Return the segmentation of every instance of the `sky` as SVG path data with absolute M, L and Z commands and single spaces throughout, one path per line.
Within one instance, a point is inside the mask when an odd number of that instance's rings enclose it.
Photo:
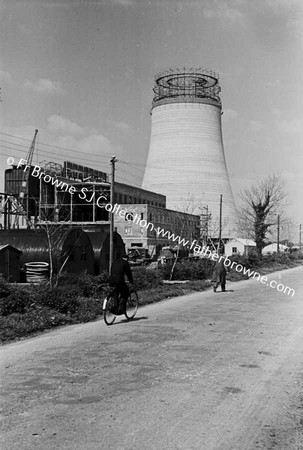
M 18 160 L 26 155 L 35 131 L 39 129 L 33 162 L 39 165 L 41 161 L 61 162 L 69 160 L 109 172 L 111 156 L 117 155 L 116 177 L 118 181 L 140 186 L 148 153 L 151 127 L 151 106 L 155 74 L 164 70 L 187 67 L 212 69 L 219 74 L 223 112 L 222 123 L 225 154 L 235 200 L 239 205 L 239 192 L 274 174 L 283 177 L 288 195 L 286 213 L 298 225 L 303 222 L 302 194 L 303 190 L 303 117 L 302 110 L 303 88 L 303 0 L 93 0 L 63 0 L 59 1 L 1 0 L 0 5 L 0 84 L 1 88 L 0 119 L 0 186 L 3 191 L 3 170 L 8 168 L 6 161 L 9 156 Z

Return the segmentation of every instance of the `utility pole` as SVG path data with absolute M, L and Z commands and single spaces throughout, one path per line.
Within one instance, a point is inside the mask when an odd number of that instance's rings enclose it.
M 222 227 L 222 199 L 223 195 L 221 193 L 220 196 L 220 208 L 219 225 L 219 240 L 217 248 L 217 254 L 221 246 Z
M 277 256 L 279 256 L 280 250 L 280 217 L 278 213 L 277 231 Z
M 117 160 L 116 156 L 113 156 L 110 161 L 111 165 L 111 177 L 110 196 L 110 200 L 112 207 L 110 214 L 110 244 L 109 265 L 109 273 L 110 273 L 113 262 L 114 248 L 114 213 L 112 212 L 114 200 L 114 194 L 115 172 L 115 164 Z

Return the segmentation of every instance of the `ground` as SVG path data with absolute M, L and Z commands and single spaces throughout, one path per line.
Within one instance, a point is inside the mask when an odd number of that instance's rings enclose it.
M 188 295 L 140 308 L 136 320 L 127 322 L 121 318 L 111 327 L 107 327 L 102 320 L 92 323 L 61 328 L 34 338 L 0 347 L 1 374 L 2 426 L 1 450 L 94 449 L 133 450 L 173 449 L 186 450 L 248 450 L 265 449 L 286 450 L 303 449 L 303 350 L 302 346 L 303 334 L 303 268 L 299 267 L 267 276 L 295 289 L 296 293 L 291 297 L 254 280 L 228 284 L 226 293 L 208 291 Z

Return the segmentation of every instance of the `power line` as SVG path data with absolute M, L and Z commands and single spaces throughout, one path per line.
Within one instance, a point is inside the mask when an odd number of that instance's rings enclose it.
M 61 150 L 63 150 L 69 152 L 76 152 L 79 150 L 63 147 L 57 146 L 45 143 L 39 141 L 39 145 L 43 145 L 48 147 L 55 148 Z M 12 135 L 2 132 L 0 132 L 0 134 L 11 137 L 17 139 L 28 141 L 30 141 L 30 140 L 17 136 Z M 98 157 L 103 158 L 107 160 L 109 159 L 109 156 L 98 155 Z M 12 142 L 11 144 L 14 145 L 16 144 Z M 91 152 L 90 155 L 93 155 Z M 15 145 L 19 145 L 21 144 L 17 144 Z
M 96 160 L 88 159 L 87 157 L 83 157 L 76 155 L 74 155 L 74 159 L 80 160 L 82 161 L 91 163 L 96 164 Z M 18 152 L 24 154 L 22 149 L 17 149 L 13 147 L 7 146 L 0 143 L 0 147 L 10 149 L 8 150 L 13 150 L 14 152 Z M 44 150 L 40 149 L 39 150 L 39 154 L 48 155 L 50 160 L 50 153 Z M 62 158 L 62 156 L 56 153 L 53 154 L 57 157 L 61 156 L 60 157 L 61 160 Z M 68 155 L 64 158 L 67 159 L 73 159 L 68 156 Z M 2 153 L 0 153 L 4 156 L 12 156 Z M 101 161 L 98 163 L 103 165 L 105 164 Z M 96 155 L 96 158 L 98 158 L 98 155 Z

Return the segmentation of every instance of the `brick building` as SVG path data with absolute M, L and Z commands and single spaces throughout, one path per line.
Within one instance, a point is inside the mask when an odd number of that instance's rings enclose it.
M 134 247 L 139 247 L 146 248 L 151 256 L 158 253 L 161 248 L 168 245 L 174 246 L 178 244 L 178 239 L 174 241 L 168 238 L 168 234 L 164 235 L 166 231 L 185 240 L 191 241 L 199 237 L 200 216 L 199 216 L 172 210 L 149 204 L 121 204 L 119 211 L 121 214 L 114 213 L 114 227 L 121 236 L 125 244 L 127 251 Z M 164 230 L 164 233 L 159 233 L 158 229 Z

